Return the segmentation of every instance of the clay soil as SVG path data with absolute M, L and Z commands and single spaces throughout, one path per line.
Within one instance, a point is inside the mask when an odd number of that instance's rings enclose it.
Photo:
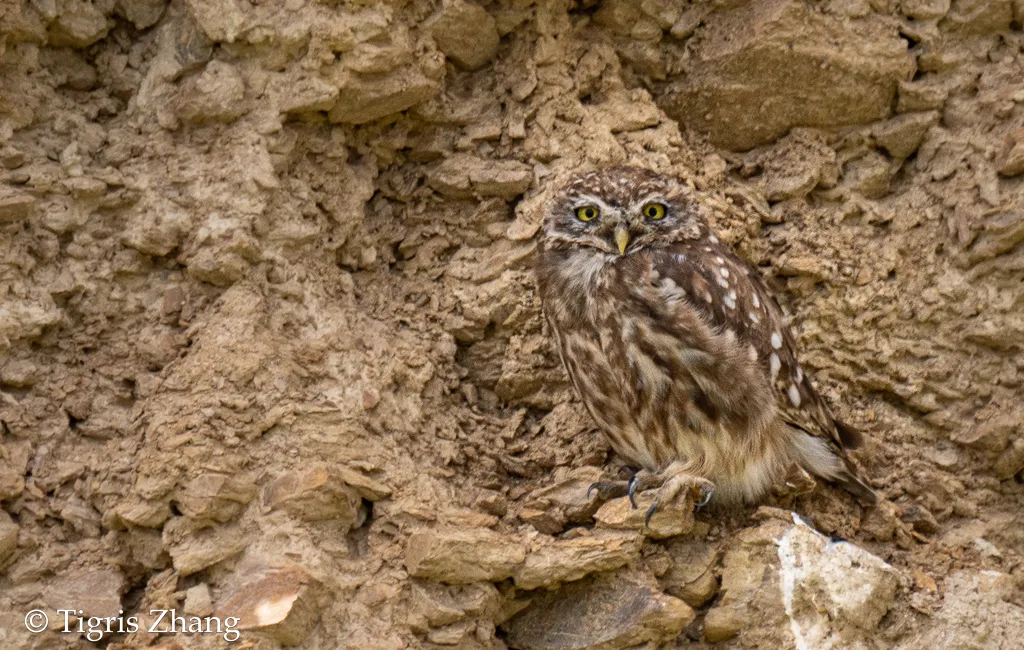
M 0 7 L 0 648 L 324 649 L 813 648 L 1017 648 L 1024 637 L 1024 7 L 1021 0 L 399 0 L 4 0 Z M 833 408 L 869 438 L 855 456 L 884 500 L 872 511 L 825 484 L 802 496 L 776 491 L 759 506 L 691 515 L 688 502 L 646 528 L 622 502 L 588 502 L 586 486 L 622 467 L 572 393 L 539 313 L 533 267 L 543 206 L 559 183 L 574 172 L 628 162 L 686 179 L 721 237 L 760 269 L 792 318 L 807 369 Z M 80 631 L 79 617 L 147 618 L 151 609 L 173 609 L 183 616 L 238 619 L 239 641 L 214 632 Z M 31 634 L 23 617 L 35 608 L 50 613 L 50 630 Z M 62 631 L 61 607 L 81 610 Z M 794 525 L 793 511 L 825 538 Z

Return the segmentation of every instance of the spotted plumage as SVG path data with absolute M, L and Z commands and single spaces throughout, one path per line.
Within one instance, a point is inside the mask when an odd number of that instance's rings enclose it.
M 835 419 L 798 362 L 794 337 L 778 304 L 754 267 L 734 254 L 709 227 L 693 194 L 685 185 L 640 168 L 612 168 L 577 177 L 558 193 L 545 218 L 537 273 L 544 312 L 573 387 L 618 454 L 651 475 L 668 474 L 714 484 L 714 499 L 719 502 L 755 501 L 795 463 L 817 476 L 842 485 L 866 504 L 876 499 L 845 453 L 860 442 L 859 434 Z

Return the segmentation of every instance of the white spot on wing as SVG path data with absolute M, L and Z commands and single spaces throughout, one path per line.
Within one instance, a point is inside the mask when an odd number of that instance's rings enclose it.
M 777 354 L 773 352 L 770 356 L 769 360 L 770 366 L 771 378 L 773 382 L 776 378 L 781 368 L 781 363 L 779 358 Z
M 719 239 L 716 235 L 712 234 L 711 234 L 708 239 L 711 243 L 716 244 L 718 244 L 720 240 Z
M 781 334 L 778 332 L 773 332 L 771 336 L 771 344 L 772 348 L 777 350 L 781 348 L 782 342 Z
M 753 306 L 756 308 L 760 308 L 760 301 L 758 295 L 755 293 L 753 293 Z
M 788 389 L 788 396 L 790 401 L 794 407 L 800 407 L 801 401 L 799 391 L 796 385 L 791 383 Z
M 726 306 L 730 309 L 735 309 L 736 305 L 735 297 L 734 296 L 734 292 L 730 292 L 730 294 L 726 295 L 723 299 Z
M 804 377 L 804 373 L 801 366 L 797 366 L 795 379 L 797 383 L 798 383 L 802 382 Z
M 748 313 L 748 316 L 751 321 L 756 324 L 758 323 L 760 319 L 758 315 L 754 312 L 752 311 Z
M 722 287 L 727 289 L 729 286 L 728 282 L 723 278 L 721 277 L 716 277 L 716 281 L 718 285 Z

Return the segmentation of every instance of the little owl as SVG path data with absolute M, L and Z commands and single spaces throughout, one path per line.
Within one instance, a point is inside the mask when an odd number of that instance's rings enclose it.
M 700 489 L 705 503 L 755 502 L 794 465 L 848 490 L 865 506 L 877 500 L 845 452 L 861 443 L 860 433 L 836 420 L 797 360 L 794 336 L 784 323 L 781 309 L 755 268 L 732 252 L 711 230 L 687 186 L 644 169 L 619 167 L 585 174 L 568 183 L 555 198 L 545 218 L 537 273 L 543 309 L 573 387 L 615 451 L 631 464 L 641 468 L 627 486 L 631 500 L 635 489 L 658 488 L 650 513 L 685 489 Z M 625 484 L 600 483 L 603 493 L 624 493 Z

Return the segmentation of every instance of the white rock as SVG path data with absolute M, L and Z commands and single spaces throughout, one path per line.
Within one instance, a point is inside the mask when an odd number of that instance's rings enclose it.
M 721 572 L 721 598 L 705 617 L 705 640 L 714 643 L 736 637 L 737 647 L 757 647 L 757 640 L 768 638 L 786 639 L 781 648 L 803 650 L 822 650 L 871 647 L 877 626 L 892 604 L 899 581 L 897 572 L 883 561 L 849 542 L 834 542 L 810 528 L 794 515 L 795 525 L 775 516 L 758 527 L 740 530 L 725 555 Z
M 778 542 L 779 572 L 783 603 L 790 622 L 797 648 L 843 648 L 874 629 L 892 604 L 898 584 L 898 575 L 895 569 L 877 557 L 849 542 L 834 542 L 807 526 L 795 515 L 796 524 L 786 532 Z

